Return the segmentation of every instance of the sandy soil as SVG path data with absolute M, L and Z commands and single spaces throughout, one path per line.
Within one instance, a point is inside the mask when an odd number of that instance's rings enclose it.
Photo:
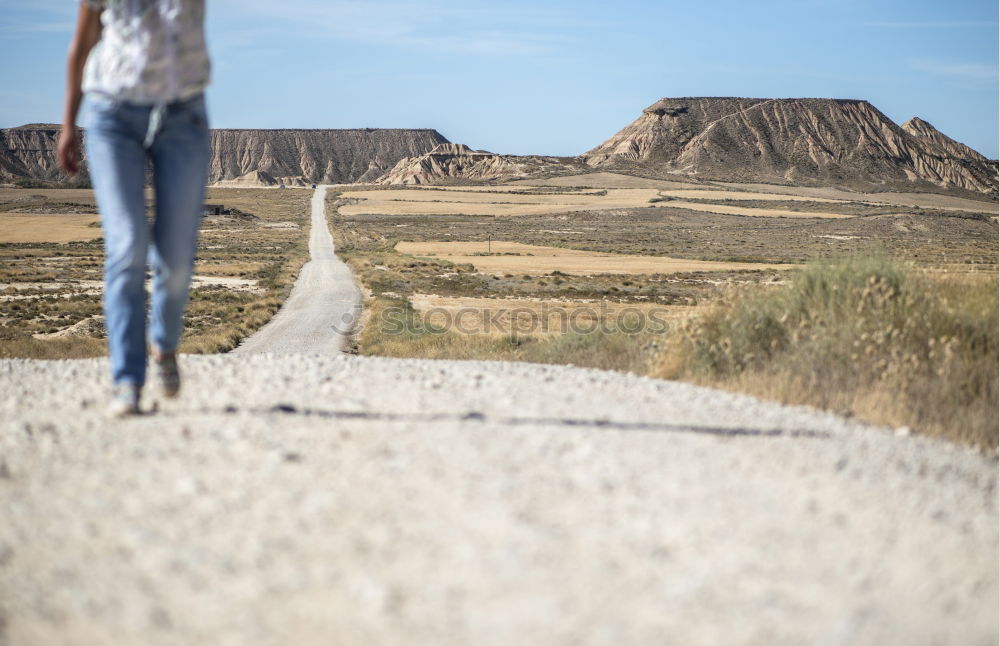
M 102 229 L 90 225 L 101 222 L 99 216 L 90 214 L 49 214 L 43 215 L 8 213 L 0 213 L 0 243 L 62 243 L 97 239 L 103 236 Z
M 655 256 L 630 255 L 594 252 L 500 241 L 493 241 L 490 246 L 493 254 L 516 253 L 523 255 L 472 255 L 486 252 L 488 243 L 482 242 L 399 242 L 395 248 L 402 253 L 441 258 L 457 263 L 472 263 L 479 271 L 495 274 L 509 273 L 539 275 L 560 271 L 567 274 L 584 275 L 603 273 L 622 274 L 677 273 L 683 272 L 782 269 L 792 268 L 796 265 L 704 261 Z

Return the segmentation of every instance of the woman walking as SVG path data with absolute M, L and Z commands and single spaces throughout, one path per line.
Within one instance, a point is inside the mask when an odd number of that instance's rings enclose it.
M 82 0 L 75 34 L 69 51 L 65 111 L 58 149 L 59 165 L 72 176 L 79 171 L 80 145 L 75 124 L 83 95 L 88 99 L 84 121 L 88 165 L 100 214 L 105 241 L 104 306 L 114 393 L 109 411 L 115 415 L 138 414 L 147 368 L 147 313 L 145 284 L 147 259 L 152 268 L 152 303 L 148 338 L 163 395 L 174 398 L 181 387 L 176 355 L 191 277 L 207 177 L 209 134 L 203 93 L 211 74 L 204 36 L 204 0 Z M 151 162 L 155 207 L 153 223 L 146 221 L 145 188 L 147 160 Z

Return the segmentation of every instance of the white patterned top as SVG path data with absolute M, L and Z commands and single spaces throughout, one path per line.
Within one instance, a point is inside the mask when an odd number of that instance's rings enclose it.
M 204 37 L 204 0 L 80 0 L 93 8 L 101 10 L 102 38 L 91 51 L 85 67 L 82 87 L 83 91 L 103 94 L 135 104 L 150 105 L 188 99 L 203 91 L 210 82 L 210 64 Z

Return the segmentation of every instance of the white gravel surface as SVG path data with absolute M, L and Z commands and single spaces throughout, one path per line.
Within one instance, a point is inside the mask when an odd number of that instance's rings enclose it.
M 234 349 L 235 354 L 270 352 L 277 353 L 317 352 L 324 354 L 334 354 L 340 352 L 360 315 L 362 296 L 349 268 L 335 256 L 333 242 L 325 217 L 325 197 L 327 186 L 317 187 L 313 195 L 309 246 L 311 258 L 302 268 L 291 293 L 280 310 L 269 323 Z
M 0 644 L 135 645 L 179 644 L 245 645 L 418 644 L 436 645 L 995 644 L 998 637 L 997 460 L 958 446 L 863 426 L 834 416 L 683 384 L 571 367 L 508 363 L 381 359 L 325 353 L 248 354 L 181 357 L 186 386 L 181 400 L 161 404 L 157 413 L 110 423 L 103 415 L 108 369 L 105 360 L 0 362 Z

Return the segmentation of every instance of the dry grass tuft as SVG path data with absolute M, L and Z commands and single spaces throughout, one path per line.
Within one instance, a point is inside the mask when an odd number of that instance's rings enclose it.
M 70 337 L 40 340 L 29 336 L 12 339 L 0 339 L 0 359 L 15 358 L 38 359 L 74 359 L 98 357 L 106 355 L 106 345 L 104 339 L 80 337 Z
M 722 301 L 712 312 L 683 326 L 655 375 L 685 379 L 791 403 L 813 405 L 874 422 L 913 430 L 996 450 L 998 436 L 998 305 L 996 276 L 974 280 L 923 274 L 878 255 L 812 265 L 795 275 L 789 286 L 775 290 L 751 290 Z

